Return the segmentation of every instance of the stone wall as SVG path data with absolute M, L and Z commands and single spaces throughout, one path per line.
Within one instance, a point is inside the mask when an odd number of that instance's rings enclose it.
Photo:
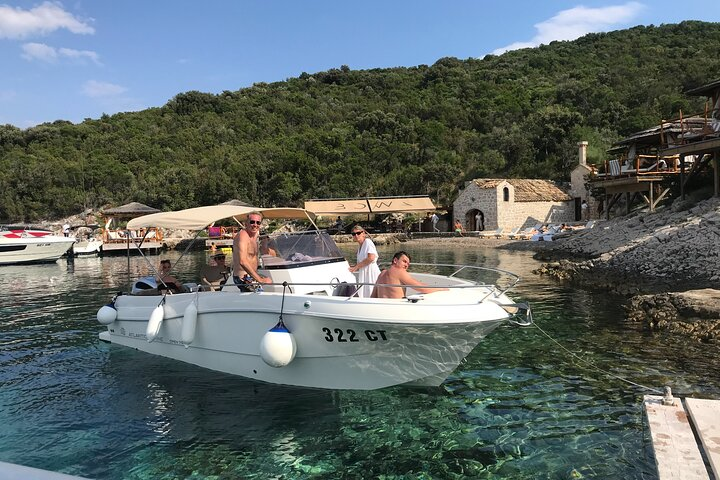
M 508 230 L 513 229 L 519 226 L 523 228 L 534 226 L 538 223 L 546 223 L 553 224 L 568 223 L 574 221 L 574 208 L 571 202 L 509 202 L 508 208 L 501 208 L 501 212 L 498 227 L 502 227 Z
M 588 204 L 588 218 L 582 220 L 586 221 L 591 219 L 598 218 L 597 213 L 597 201 L 592 197 L 586 187 L 587 177 L 591 171 L 588 167 L 579 164 L 571 173 L 571 187 L 569 195 L 574 198 L 579 198 L 582 200 L 586 200 Z
M 465 221 L 466 215 L 470 210 L 480 210 L 484 213 L 485 230 L 496 230 L 497 218 L 497 200 L 495 191 L 488 189 L 481 189 L 473 182 L 468 182 L 468 184 L 455 201 L 453 205 L 453 211 L 454 219 L 459 219 L 464 225 L 467 230 L 473 225 L 467 225 Z
M 507 182 L 502 182 L 494 189 L 481 189 L 473 182 L 469 182 L 454 203 L 454 217 L 464 222 L 467 212 L 476 209 L 483 211 L 485 218 L 485 230 L 494 230 L 502 228 L 508 231 L 520 227 L 524 228 L 532 226 L 538 223 L 565 223 L 574 221 L 574 207 L 573 202 L 515 202 L 514 187 Z M 506 186 L 509 190 L 509 202 L 503 201 L 503 190 Z

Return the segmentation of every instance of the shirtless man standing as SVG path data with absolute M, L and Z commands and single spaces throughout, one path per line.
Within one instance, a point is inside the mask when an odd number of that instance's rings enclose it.
M 405 251 L 399 251 L 393 257 L 392 263 L 390 267 L 382 272 L 378 278 L 374 289 L 371 296 L 373 298 L 403 298 L 405 294 L 405 288 L 398 286 L 386 286 L 381 284 L 398 285 L 406 285 L 421 293 L 430 293 L 448 290 L 447 288 L 436 288 L 426 287 L 425 284 L 414 279 L 407 271 L 410 264 L 410 257 Z
M 261 276 L 257 271 L 258 265 L 258 243 L 260 227 L 262 222 L 262 215 L 258 212 L 250 212 L 247 217 L 246 228 L 238 232 L 233 239 L 233 280 L 240 290 L 245 291 L 255 291 L 247 285 L 253 281 L 263 284 L 272 283 L 270 278 Z

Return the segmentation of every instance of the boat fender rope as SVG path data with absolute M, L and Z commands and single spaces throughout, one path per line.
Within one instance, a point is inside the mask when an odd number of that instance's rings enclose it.
M 284 280 L 282 284 L 283 288 L 281 303 L 281 307 L 279 316 L 279 320 L 278 324 L 273 329 L 281 327 L 287 330 L 286 326 L 284 325 L 283 320 L 284 303 L 286 290 L 288 286 L 288 282 Z

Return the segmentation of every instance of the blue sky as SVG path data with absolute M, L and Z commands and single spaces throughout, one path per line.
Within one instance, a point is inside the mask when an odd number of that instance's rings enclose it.
M 340 0 L 187 0 L 80 0 L 60 2 L 15 0 L 0 4 L 0 123 L 26 128 L 45 122 L 68 120 L 75 123 L 102 115 L 161 106 L 178 93 L 193 90 L 213 93 L 244 88 L 256 82 L 271 82 L 347 65 L 353 70 L 431 64 L 441 57 L 481 58 L 486 54 L 549 43 L 554 40 L 570 40 L 587 33 L 616 30 L 641 25 L 676 23 L 685 20 L 720 21 L 720 0 L 651 1 L 554 1 L 518 0 L 498 2 L 487 0 L 365 0 L 352 2 Z

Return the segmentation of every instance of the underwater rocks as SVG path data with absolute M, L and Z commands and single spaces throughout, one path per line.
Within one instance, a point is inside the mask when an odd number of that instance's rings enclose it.
M 703 289 L 652 295 L 639 295 L 632 298 L 626 307 L 627 319 L 631 321 L 641 323 L 644 328 L 655 331 L 664 331 L 680 334 L 694 338 L 700 341 L 711 343 L 720 343 L 720 290 L 710 289 Z

